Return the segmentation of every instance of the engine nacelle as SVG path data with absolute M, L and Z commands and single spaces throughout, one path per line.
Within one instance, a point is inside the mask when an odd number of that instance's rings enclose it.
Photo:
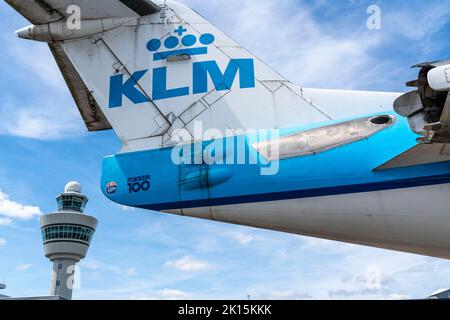
M 446 108 L 450 101 L 449 97 L 450 85 L 450 60 L 446 61 L 420 64 L 415 66 L 421 68 L 419 74 L 418 79 L 407 83 L 407 86 L 414 87 L 418 89 L 401 96 L 395 101 L 394 106 L 395 111 L 401 115 L 408 118 L 409 124 L 412 130 L 416 133 L 425 136 L 421 141 L 430 142 L 434 142 L 433 137 L 435 134 L 436 129 L 448 124 L 447 121 L 442 121 L 446 113 L 450 112 L 450 108 Z
M 448 92 L 450 89 L 450 64 L 446 64 L 432 69 L 429 71 L 427 76 L 428 82 L 431 88 L 436 91 L 443 91 Z

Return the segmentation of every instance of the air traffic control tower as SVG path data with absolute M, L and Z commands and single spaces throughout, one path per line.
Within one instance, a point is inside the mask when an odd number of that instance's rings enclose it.
M 86 256 L 91 240 L 98 223 L 97 219 L 83 213 L 88 200 L 86 196 L 82 194 L 81 185 L 77 182 L 69 182 L 65 187 L 64 192 L 57 197 L 58 212 L 45 215 L 41 217 L 40 222 L 44 247 L 45 256 L 53 263 L 53 268 L 50 292 L 50 296 L 59 296 L 65 299 L 71 299 L 74 281 L 75 271 L 75 265 Z

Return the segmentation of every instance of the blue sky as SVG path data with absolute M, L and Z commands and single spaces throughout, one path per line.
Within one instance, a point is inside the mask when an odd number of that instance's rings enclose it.
M 13 32 L 28 23 L 0 0 L 0 38 L 3 44 L 0 54 L 0 145 L 3 151 L 0 156 L 0 282 L 4 278 L 9 288 L 3 293 L 13 296 L 45 295 L 48 291 L 51 265 L 43 256 L 38 219 L 40 214 L 56 210 L 55 197 L 69 180 L 79 180 L 91 200 L 86 210 L 101 220 L 87 258 L 81 264 L 80 288 L 73 294 L 76 299 L 193 299 L 204 298 L 245 299 L 249 294 L 251 298 L 314 299 L 371 299 L 422 298 L 440 288 L 450 287 L 450 262 L 443 260 L 212 222 L 123 208 L 106 200 L 99 190 L 100 163 L 103 157 L 118 151 L 120 143 L 113 132 L 87 133 L 70 95 L 48 50 L 45 45 L 17 39 Z M 210 1 L 190 0 L 186 2 L 293 82 L 309 87 L 390 91 L 405 91 L 404 82 L 413 79 L 417 72 L 408 67 L 422 61 L 444 59 L 450 57 L 450 1 L 370 1 L 220 0 Z M 367 30 L 367 7 L 372 4 L 381 6 L 382 28 L 378 31 Z

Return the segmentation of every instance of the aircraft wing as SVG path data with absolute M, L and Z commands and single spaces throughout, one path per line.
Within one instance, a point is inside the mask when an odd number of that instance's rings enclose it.
M 375 169 L 375 171 L 389 169 L 413 166 L 418 165 L 441 162 L 450 161 L 450 144 L 442 143 L 432 143 L 428 144 L 419 144 L 408 150 L 396 157 L 383 164 Z
M 34 24 L 43 24 L 58 21 L 68 16 L 67 8 L 72 5 L 76 5 L 80 7 L 83 20 L 106 18 L 118 18 L 140 16 L 144 16 L 158 12 L 161 9 L 156 4 L 148 0 L 59 0 L 4 0 L 14 8 L 28 20 Z
M 143 16 L 155 13 L 160 10 L 159 6 L 148 0 L 37 0 L 4 0 L 34 25 L 40 25 L 59 21 L 68 17 L 67 8 L 72 5 L 76 5 L 80 7 L 81 17 L 84 20 L 108 18 L 115 18 L 136 17 Z M 49 43 L 50 49 L 60 69 L 87 128 L 90 131 L 99 131 L 112 129 L 112 127 L 70 60 L 62 48 L 59 42 Z

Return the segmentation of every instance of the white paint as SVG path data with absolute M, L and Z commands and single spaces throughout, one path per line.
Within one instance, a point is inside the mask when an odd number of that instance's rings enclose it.
M 450 64 L 445 64 L 447 65 L 440 66 L 432 69 L 427 73 L 428 82 L 431 88 L 436 91 L 446 91 L 450 90 Z
M 183 210 L 183 215 L 279 231 L 376 247 L 445 258 L 450 258 L 450 209 L 450 184 L 440 185 L 350 194 L 268 202 L 242 204 Z

